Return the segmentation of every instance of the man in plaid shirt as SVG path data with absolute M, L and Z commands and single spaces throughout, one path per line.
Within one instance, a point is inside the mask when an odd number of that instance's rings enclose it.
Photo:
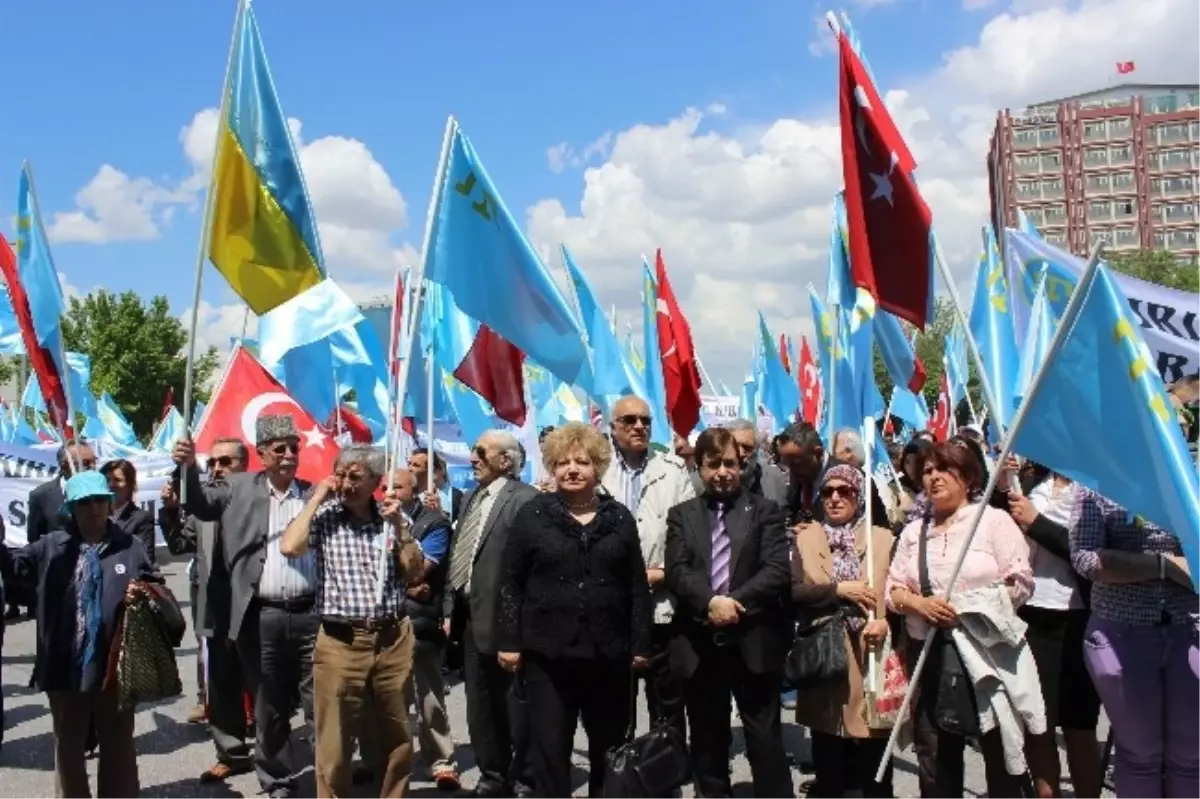
M 313 548 L 317 567 L 316 612 L 322 621 L 313 656 L 313 675 L 317 794 L 323 797 L 352 795 L 353 740 L 373 737 L 383 775 L 381 796 L 402 796 L 406 791 L 412 765 L 413 750 L 404 689 L 412 671 L 414 634 L 404 610 L 405 584 L 421 577 L 424 562 L 420 547 L 413 538 L 394 492 L 378 504 L 373 496 L 384 475 L 384 455 L 378 448 L 351 445 L 341 451 L 333 475 L 319 483 L 302 512 L 289 524 L 281 542 L 281 552 L 294 558 Z

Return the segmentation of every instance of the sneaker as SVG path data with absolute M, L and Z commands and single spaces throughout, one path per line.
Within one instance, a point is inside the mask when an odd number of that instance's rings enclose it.
M 206 708 L 202 703 L 192 708 L 188 715 L 187 720 L 187 724 L 202 724 L 207 722 L 207 713 Z
M 225 781 L 231 777 L 248 773 L 253 769 L 249 763 L 234 766 L 223 763 L 216 763 L 200 775 L 199 782 L 203 784 L 210 784 Z
M 461 784 L 459 775 L 455 767 L 451 765 L 441 765 L 433 768 L 432 773 L 433 780 L 439 790 L 449 792 L 455 792 L 461 789 Z

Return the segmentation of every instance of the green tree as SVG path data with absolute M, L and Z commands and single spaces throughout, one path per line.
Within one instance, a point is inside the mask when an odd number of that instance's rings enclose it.
M 6 385 L 15 380 L 19 379 L 21 372 L 20 356 L 0 356 L 0 385 Z M 18 385 L 16 390 L 19 392 L 25 387 L 22 385 Z
M 68 350 L 84 353 L 92 359 L 91 388 L 95 394 L 109 393 L 129 420 L 139 437 L 144 438 L 150 434 L 161 410 L 165 391 L 171 386 L 181 398 L 185 382 L 187 333 L 182 323 L 172 315 L 166 297 L 156 296 L 146 305 L 137 293 L 128 290 L 119 296 L 100 288 L 82 300 L 72 297 L 63 321 L 64 342 Z M 197 355 L 194 378 L 197 399 L 208 400 L 207 393 L 199 388 L 207 383 L 216 369 L 218 357 L 215 347 Z
M 1200 271 L 1195 264 L 1181 264 L 1173 254 L 1164 250 L 1136 250 L 1138 251 L 1106 253 L 1105 260 L 1118 271 L 1140 279 L 1170 288 L 1193 293 L 1200 292 Z

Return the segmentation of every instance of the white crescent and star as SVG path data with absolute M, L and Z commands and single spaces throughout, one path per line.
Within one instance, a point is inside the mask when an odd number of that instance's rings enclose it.
M 256 423 L 259 416 L 267 406 L 278 403 L 284 403 L 294 406 L 298 409 L 303 410 L 299 404 L 287 393 L 279 392 L 268 392 L 256 396 L 248 402 L 241 417 L 241 425 L 243 436 L 246 441 L 253 442 L 256 438 Z M 304 439 L 304 447 L 312 447 L 323 448 L 326 437 L 315 425 L 312 429 L 300 432 Z

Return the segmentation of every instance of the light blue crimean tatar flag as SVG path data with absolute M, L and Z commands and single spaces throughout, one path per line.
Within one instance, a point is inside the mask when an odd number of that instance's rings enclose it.
M 620 397 L 631 394 L 641 397 L 645 397 L 645 388 L 641 378 L 626 358 L 608 320 L 599 306 L 585 275 L 575 262 L 569 251 L 564 244 L 561 249 L 568 276 L 576 294 L 582 322 L 587 334 L 587 341 L 592 357 L 592 382 L 590 386 L 582 386 L 595 401 L 606 407 Z
M 1200 529 L 1200 493 L 1196 465 L 1189 453 L 1175 413 L 1127 300 L 1104 265 L 1098 265 L 1075 290 L 1084 294 L 1073 317 L 1061 319 L 1061 345 L 1045 360 L 1040 384 L 1027 400 L 1021 426 L 1015 432 L 1014 451 L 1082 484 L 1179 537 L 1192 575 L 1200 574 L 1197 540 Z
M 1017 385 L 1014 395 L 1014 400 L 1018 405 L 1027 394 L 1034 376 L 1044 361 L 1049 350 L 1057 321 L 1046 297 L 1045 268 L 1034 301 L 1028 327 L 1020 353 Z
M 995 420 L 1003 430 L 1008 428 L 1015 410 L 1014 394 L 1016 389 L 1019 360 L 1014 329 L 1011 298 L 1005 273 L 995 238 L 989 226 L 984 231 L 984 251 L 980 258 L 974 295 L 969 322 L 972 335 L 977 343 L 986 373 L 982 378 L 986 379 L 998 406 L 995 410 L 1001 418 Z

